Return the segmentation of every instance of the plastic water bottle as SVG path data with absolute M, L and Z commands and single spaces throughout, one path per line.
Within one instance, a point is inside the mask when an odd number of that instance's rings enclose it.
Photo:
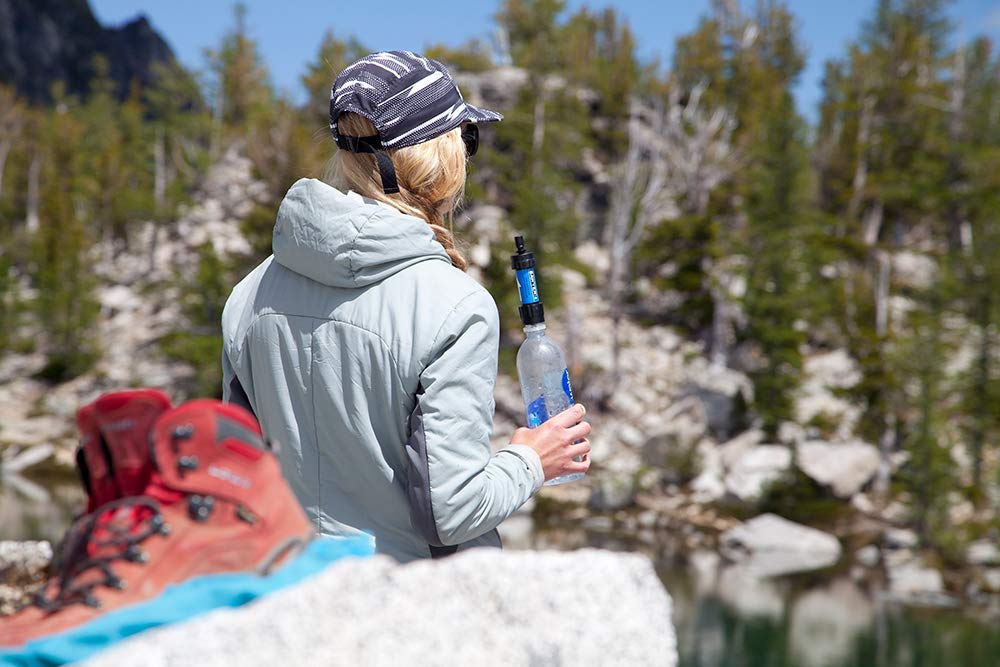
M 521 305 L 519 309 L 526 337 L 517 354 L 517 369 L 525 406 L 528 428 L 534 428 L 573 405 L 574 401 L 568 370 L 563 352 L 556 342 L 545 334 L 544 311 L 539 295 L 533 254 L 526 251 L 523 236 L 515 236 L 517 253 L 511 256 L 512 267 L 515 271 L 519 290 Z M 583 477 L 585 473 L 573 473 L 548 480 L 544 485 L 553 485 L 574 481 Z

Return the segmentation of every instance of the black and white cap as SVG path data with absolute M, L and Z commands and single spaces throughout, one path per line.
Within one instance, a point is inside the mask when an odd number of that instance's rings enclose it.
M 437 137 L 467 122 L 494 122 L 504 119 L 501 114 L 466 103 L 445 66 L 439 62 L 408 51 L 387 51 L 368 55 L 345 68 L 338 76 L 331 91 L 330 108 L 330 129 L 338 146 L 346 151 L 374 153 L 378 161 L 385 193 L 399 192 L 390 157 L 381 151 L 415 145 Z M 337 118 L 344 112 L 356 113 L 372 121 L 378 134 L 370 137 L 352 137 L 340 135 L 337 129 Z

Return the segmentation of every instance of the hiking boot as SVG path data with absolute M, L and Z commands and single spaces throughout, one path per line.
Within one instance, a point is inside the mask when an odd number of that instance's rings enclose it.
M 82 438 L 77 454 L 77 463 L 84 486 L 88 494 L 87 512 L 91 512 L 107 502 L 123 497 L 140 495 L 149 483 L 152 469 L 148 435 L 154 420 L 172 407 L 169 397 L 162 391 L 146 388 L 106 393 L 77 412 L 77 422 Z
M 57 573 L 30 605 L 0 623 L 0 646 L 15 646 L 41 636 L 74 628 L 106 612 L 151 599 L 172 585 L 200 575 L 247 570 L 264 574 L 300 551 L 313 536 L 310 524 L 282 476 L 276 457 L 265 446 L 260 428 L 253 416 L 240 408 L 213 400 L 194 400 L 163 414 L 155 422 L 150 433 L 152 475 L 143 495 L 112 500 L 75 522 L 62 543 L 55 567 Z

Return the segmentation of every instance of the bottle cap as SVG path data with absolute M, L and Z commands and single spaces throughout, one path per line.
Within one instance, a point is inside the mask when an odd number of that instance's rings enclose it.
M 534 303 L 524 304 L 519 307 L 519 313 L 524 326 L 544 323 L 545 320 L 543 304 L 539 301 Z

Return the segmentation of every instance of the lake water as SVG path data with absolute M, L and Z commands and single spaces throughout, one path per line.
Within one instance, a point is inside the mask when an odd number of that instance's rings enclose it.
M 656 545 L 642 544 L 605 533 L 563 526 L 535 532 L 526 537 L 526 544 L 546 548 L 596 547 L 617 550 L 640 550 L 651 556 L 674 604 L 674 617 L 681 667 L 1000 667 L 1000 611 L 912 608 L 886 600 L 880 591 L 846 577 L 761 581 L 743 575 L 738 567 L 728 566 L 712 551 L 685 553 L 665 534 Z M 83 503 L 83 495 L 77 483 L 67 480 L 28 480 L 30 486 L 0 485 L 0 539 L 46 539 L 57 542 Z
M 745 575 L 742 568 L 724 563 L 714 551 L 685 552 L 670 535 L 660 535 L 657 546 L 641 544 L 604 532 L 591 532 L 562 528 L 533 535 L 533 547 L 586 546 L 620 550 L 640 550 L 650 555 L 672 599 L 681 667 L 1000 667 L 1000 609 L 916 608 L 888 600 L 881 589 L 855 581 L 845 575 L 833 577 L 808 576 L 762 581 Z

